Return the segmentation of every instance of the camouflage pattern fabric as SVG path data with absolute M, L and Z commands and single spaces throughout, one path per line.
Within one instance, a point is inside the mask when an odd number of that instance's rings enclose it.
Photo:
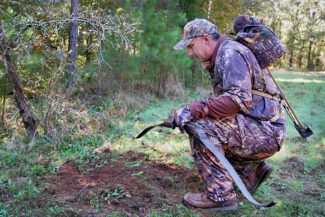
M 243 145 L 241 141 L 241 134 L 237 120 L 238 116 L 244 116 L 240 114 L 237 115 L 219 120 L 213 120 L 209 118 L 205 118 L 198 121 L 200 124 L 205 127 L 205 132 L 210 140 L 227 158 L 241 177 L 244 183 L 248 182 L 250 175 L 253 174 L 254 170 L 261 161 L 271 156 L 278 151 L 280 147 L 277 143 L 275 139 L 270 138 L 262 129 L 255 129 L 255 131 L 249 130 L 245 136 L 247 139 L 251 137 L 256 137 L 253 143 Z M 216 201 L 223 201 L 233 199 L 237 196 L 236 195 L 233 189 L 233 181 L 228 172 L 222 165 L 220 161 L 198 140 L 191 136 L 190 137 L 190 142 L 192 150 L 192 153 L 200 174 L 205 184 L 205 190 L 209 198 Z M 251 124 L 259 121 L 249 118 Z
M 226 40 L 221 46 L 216 57 L 215 65 L 210 72 L 211 78 L 213 82 L 215 97 L 224 96 L 230 96 L 239 106 L 241 111 L 233 116 L 217 120 L 206 117 L 197 121 L 205 128 L 206 133 L 210 140 L 228 159 L 246 183 L 257 164 L 279 151 L 283 142 L 285 134 L 285 123 L 284 114 L 279 101 L 261 96 L 252 94 L 252 89 L 267 93 L 277 98 L 279 94 L 274 83 L 269 75 L 266 71 L 261 69 L 253 53 L 246 46 L 234 41 Z M 192 136 L 190 136 L 190 142 L 193 156 L 205 185 L 205 189 L 209 198 L 216 201 L 223 201 L 231 199 L 237 196 L 233 190 L 233 182 L 229 174 L 212 153 L 205 148 L 200 142 Z M 276 116 L 280 117 L 275 121 L 269 121 Z
M 205 19 L 197 19 L 197 18 L 192 21 L 186 24 L 184 27 L 182 40 L 177 43 L 174 47 L 174 49 L 179 50 L 185 49 L 190 43 L 193 38 L 197 37 L 202 36 L 205 34 L 211 35 L 214 34 L 219 34 L 217 31 L 217 26 Z
M 259 22 L 259 20 L 255 18 L 250 18 L 246 15 L 241 15 L 237 17 L 234 24 L 234 28 L 237 34 L 236 36 L 236 40 L 248 47 L 254 54 L 259 64 L 263 68 L 265 68 L 280 58 L 286 53 L 286 49 L 274 32 L 269 28 L 263 24 Z M 243 22 L 237 22 L 241 20 Z
M 247 126 L 251 124 L 245 120 L 247 116 L 260 121 L 249 128 L 261 128 L 270 136 L 268 137 L 276 138 L 278 144 L 282 144 L 285 135 L 285 115 L 280 103 L 276 100 L 257 95 L 251 93 L 252 89 L 272 95 L 275 98 L 280 98 L 277 88 L 267 70 L 261 69 L 254 55 L 248 48 L 237 42 L 229 40 L 226 40 L 221 46 L 216 57 L 216 62 L 214 68 L 210 73 L 211 77 L 214 82 L 214 91 L 217 95 L 230 96 L 239 106 L 243 115 L 238 117 L 238 122 L 241 132 L 241 137 L 244 138 L 247 130 Z M 276 116 L 280 117 L 274 122 L 268 121 Z M 243 143 L 250 143 L 249 139 L 244 139 Z

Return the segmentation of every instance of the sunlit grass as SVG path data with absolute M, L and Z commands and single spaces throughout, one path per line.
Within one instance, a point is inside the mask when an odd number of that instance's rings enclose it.
M 291 79 L 287 79 L 279 77 L 277 79 L 278 82 L 284 82 L 299 83 L 315 83 L 319 84 L 321 83 L 325 83 L 325 81 L 323 80 L 313 79 L 297 78 Z

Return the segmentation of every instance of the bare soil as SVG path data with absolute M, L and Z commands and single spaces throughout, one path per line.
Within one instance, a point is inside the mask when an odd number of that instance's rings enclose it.
M 46 177 L 48 185 L 42 192 L 48 194 L 47 199 L 43 197 L 43 203 L 53 197 L 58 198 L 75 213 L 64 213 L 70 215 L 101 216 L 105 213 L 111 213 L 115 211 L 123 212 L 127 216 L 148 216 L 154 208 L 156 211 L 173 209 L 182 205 L 182 198 L 187 192 L 192 191 L 197 192 L 202 190 L 203 185 L 197 173 L 196 169 L 191 169 L 183 166 L 166 164 L 149 161 L 142 155 L 134 152 L 130 152 L 119 158 L 111 161 L 99 168 L 89 165 L 84 166 L 81 172 L 74 162 L 66 162 L 59 170 L 57 175 L 53 175 Z M 195 210 L 196 213 L 203 216 L 210 216 L 209 210 Z

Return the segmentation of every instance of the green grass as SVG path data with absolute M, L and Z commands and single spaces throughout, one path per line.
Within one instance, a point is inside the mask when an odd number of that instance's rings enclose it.
M 157 129 L 150 131 L 142 140 L 133 140 L 132 136 L 136 135 L 147 126 L 158 123 L 169 116 L 172 110 L 178 108 L 195 99 L 203 97 L 198 93 L 190 92 L 186 97 L 160 100 L 153 98 L 141 109 L 130 109 L 123 115 L 113 115 L 122 103 L 114 104 L 113 100 L 99 101 L 90 105 L 83 113 L 77 112 L 69 114 L 71 121 L 61 125 L 70 131 L 62 131 L 62 136 L 56 141 L 48 136 L 41 136 L 28 143 L 24 142 L 24 137 L 18 134 L 14 137 L 7 135 L 1 136 L 0 147 L 0 192 L 6 192 L 10 200 L 0 200 L 0 216 L 15 216 L 23 213 L 32 216 L 34 212 L 50 216 L 64 215 L 68 212 L 63 209 L 58 201 L 49 201 L 44 208 L 37 208 L 36 200 L 40 195 L 39 188 L 45 186 L 45 182 L 35 183 L 34 178 L 50 174 L 55 175 L 60 165 L 69 159 L 75 161 L 78 167 L 82 169 L 84 165 L 89 164 L 100 167 L 106 164 L 105 153 L 99 154 L 95 152 L 96 148 L 103 146 L 109 147 L 111 151 L 109 155 L 113 160 L 130 150 L 141 153 L 149 160 L 158 162 L 171 163 L 188 167 L 195 168 L 190 152 L 187 135 L 181 134 L 178 130 L 164 129 Z M 255 198 L 261 198 L 265 201 L 275 200 L 281 203 L 270 209 L 255 208 L 239 195 L 239 198 L 242 202 L 237 212 L 219 215 L 222 216 L 325 216 L 325 192 L 324 160 L 325 146 L 325 77 L 312 74 L 305 74 L 280 71 L 274 74 L 299 118 L 310 126 L 315 134 L 306 141 L 301 141 L 289 117 L 287 115 L 287 138 L 280 152 L 268 160 L 275 170 L 270 179 L 259 188 Z M 198 216 L 192 211 L 181 205 L 172 209 L 168 206 L 152 210 L 151 216 Z M 125 164 L 129 168 L 136 168 L 142 163 L 136 160 Z M 112 212 L 105 216 L 127 216 L 122 212 Z M 96 209 L 96 203 L 104 198 L 89 198 Z M 76 110 L 85 103 L 77 101 L 73 106 Z M 112 197 L 120 192 L 106 192 L 106 197 Z M 143 176 L 140 169 L 133 174 L 137 176 Z M 79 213 L 72 209 L 71 213 Z

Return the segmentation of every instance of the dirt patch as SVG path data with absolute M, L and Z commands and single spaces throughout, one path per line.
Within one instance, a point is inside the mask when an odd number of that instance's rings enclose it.
M 293 171 L 299 172 L 302 173 L 304 172 L 304 163 L 297 157 L 291 157 L 289 158 L 288 158 L 283 166 L 283 168 L 287 168 L 287 170 L 292 172 Z
M 284 163 L 279 171 L 277 172 L 280 178 L 283 179 L 287 180 L 301 178 L 304 174 L 304 163 L 297 157 L 289 157 Z
M 176 207 L 182 206 L 182 196 L 189 191 L 197 192 L 202 190 L 203 184 L 197 174 L 196 169 L 192 169 L 177 165 L 166 164 L 148 161 L 140 154 L 130 152 L 119 158 L 111 161 L 99 168 L 93 166 L 87 165 L 80 171 L 78 167 L 72 162 L 66 162 L 59 170 L 57 175 L 47 177 L 49 185 L 43 191 L 56 198 L 60 198 L 63 202 L 73 208 L 73 210 L 78 210 L 78 214 L 89 214 L 89 210 L 94 210 L 96 215 L 96 210 L 100 210 L 100 213 L 107 213 L 115 211 L 120 211 L 129 216 L 146 216 L 153 210 L 168 209 L 172 210 Z M 197 213 L 203 216 L 211 215 L 205 210 L 197 210 Z

